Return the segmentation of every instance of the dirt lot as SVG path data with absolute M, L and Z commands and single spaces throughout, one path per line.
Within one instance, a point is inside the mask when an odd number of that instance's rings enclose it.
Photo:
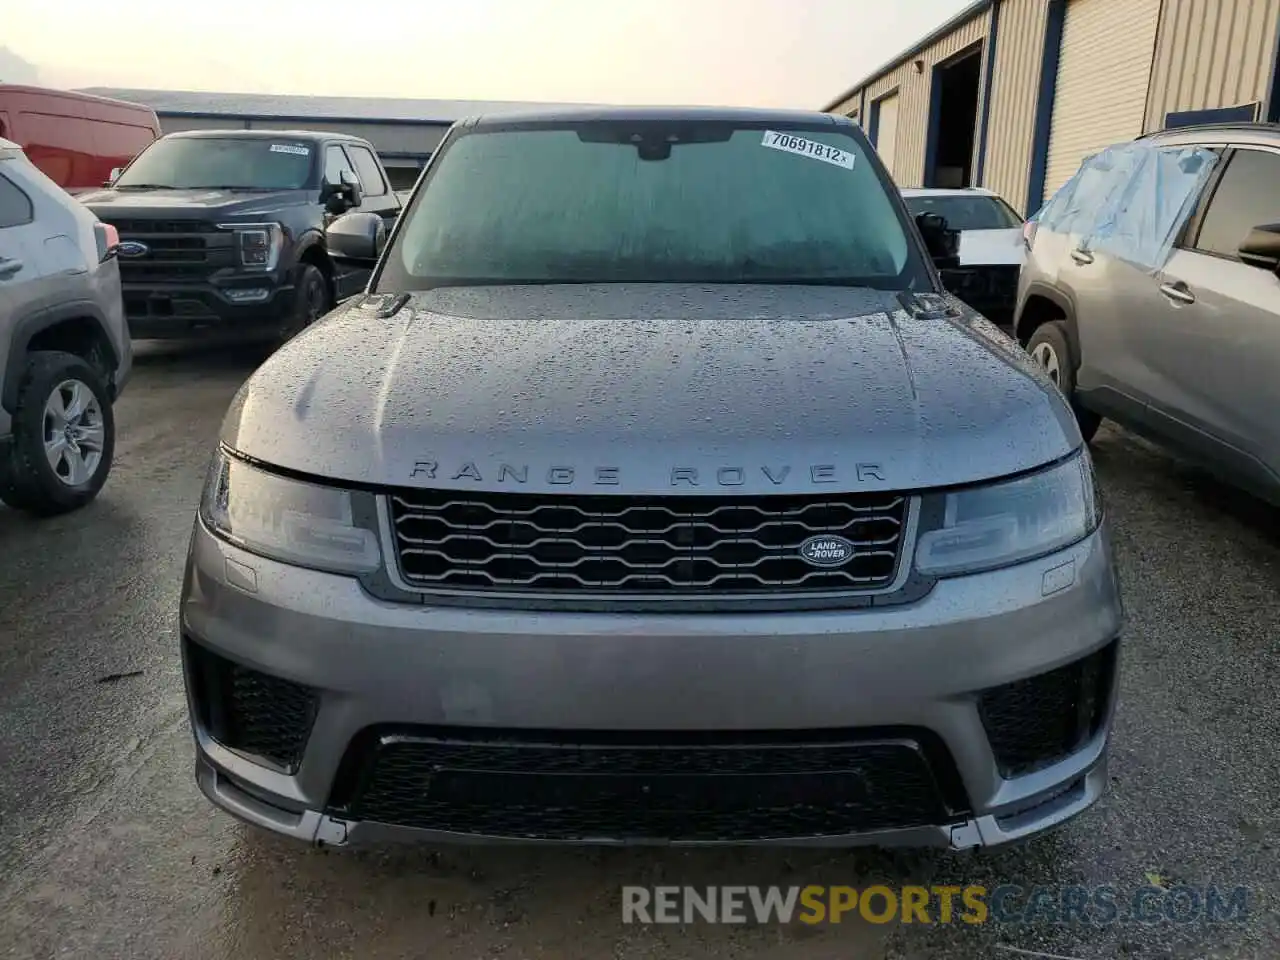
M 1280 516 L 1116 430 L 1103 429 L 1095 454 L 1116 536 L 1129 619 L 1109 795 L 1099 807 L 1056 834 L 1017 848 L 976 857 L 935 854 L 411 849 L 356 855 L 318 852 L 257 834 L 211 809 L 195 791 L 174 631 L 181 564 L 204 471 L 224 408 L 260 354 L 161 351 L 145 354 L 118 410 L 121 437 L 116 470 L 100 500 L 80 515 L 40 523 L 0 510 L 0 956 L 187 960 L 309 958 L 651 957 L 872 958 L 1272 958 L 1279 955 L 1280 811 Z M 1025 924 L 875 925 L 857 921 L 825 926 L 627 926 L 620 921 L 622 884 L 921 884 L 1114 885 L 1122 902 L 1154 882 L 1249 887 L 1247 912 L 1228 921 L 1082 926 L 1043 920 Z

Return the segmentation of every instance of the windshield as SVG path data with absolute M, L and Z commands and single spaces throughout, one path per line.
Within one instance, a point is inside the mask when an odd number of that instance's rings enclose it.
M 519 124 L 462 134 L 442 148 L 408 212 L 376 285 L 380 292 L 474 283 L 686 282 L 693 283 L 809 283 L 869 286 L 884 289 L 930 289 L 930 276 L 885 186 L 853 134 L 825 125 L 779 133 L 725 122 L 587 121 L 569 125 Z
M 1021 227 L 1022 221 L 1007 203 L 996 197 L 980 195 L 916 195 L 903 198 L 913 217 L 927 212 L 939 214 L 946 219 L 949 228 L 960 231 L 1009 229 Z
M 216 188 L 233 188 L 255 190 L 289 190 L 306 188 L 310 183 L 314 161 L 314 147 L 310 144 L 283 139 L 193 137 L 157 140 L 139 156 L 112 186 L 123 189 L 165 187 L 189 189 Z

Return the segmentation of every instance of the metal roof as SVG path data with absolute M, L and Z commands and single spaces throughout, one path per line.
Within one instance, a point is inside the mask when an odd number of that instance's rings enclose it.
M 79 91 L 149 106 L 160 115 L 214 118 L 222 117 L 295 121 L 397 123 L 447 125 L 464 118 L 489 113 L 521 113 L 561 107 L 592 107 L 596 104 L 554 104 L 523 102 L 504 102 L 285 95 L 92 87 Z
M 990 9 L 993 0 L 976 0 L 953 17 L 921 39 L 915 44 L 844 92 L 821 109 L 825 112 L 831 111 L 860 91 L 910 59 L 921 53 L 941 39 L 984 12 Z

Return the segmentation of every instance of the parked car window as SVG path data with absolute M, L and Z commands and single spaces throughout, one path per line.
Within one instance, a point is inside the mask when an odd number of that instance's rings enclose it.
M 342 182 L 341 175 L 345 170 L 353 175 L 356 175 L 351 163 L 342 147 L 338 145 L 331 145 L 326 149 L 325 164 L 325 172 L 324 176 L 327 183 L 336 185 Z
M 114 184 L 117 189 L 144 189 L 160 187 L 187 189 L 295 190 L 307 188 L 312 178 L 315 151 L 311 145 L 286 138 L 181 137 L 157 141 L 141 153 Z
M 1022 221 L 1004 201 L 996 197 L 952 195 L 918 195 L 904 198 L 907 208 L 914 217 L 929 211 L 945 217 L 950 228 L 961 231 L 1015 229 L 1021 227 Z
M 763 142 L 766 131 L 722 121 L 644 131 L 620 121 L 479 130 L 458 136 L 438 154 L 378 282 L 379 289 L 417 289 L 447 282 L 560 283 L 587 282 L 808 283 L 900 289 L 928 288 L 923 260 L 868 154 L 851 133 L 814 128 L 771 148 Z M 788 151 L 807 140 L 839 149 L 850 165 Z
M 387 190 L 377 161 L 369 150 L 363 147 L 349 144 L 346 149 L 356 168 L 364 194 L 371 197 L 378 197 L 386 194 Z
M 34 214 L 32 201 L 20 188 L 7 178 L 0 174 L 0 228 L 14 227 L 32 222 Z
M 1194 248 L 1210 253 L 1235 258 L 1240 244 L 1256 225 L 1280 223 L 1280 195 L 1276 191 L 1276 184 L 1280 182 L 1280 155 L 1258 150 L 1239 150 L 1232 157 L 1209 203 Z

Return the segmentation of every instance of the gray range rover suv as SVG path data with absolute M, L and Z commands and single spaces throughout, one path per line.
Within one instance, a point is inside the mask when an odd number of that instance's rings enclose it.
M 389 237 L 378 217 L 352 212 L 330 226 L 331 252 L 377 263 L 368 290 L 289 342 L 248 379 L 229 409 L 193 533 L 181 602 L 181 641 L 201 790 L 216 804 L 251 823 L 314 843 L 337 846 L 397 838 L 632 843 L 771 843 L 987 846 L 1030 835 L 1082 812 L 1102 794 L 1122 610 L 1088 452 L 1062 395 L 1011 339 L 943 291 L 929 251 L 953 251 L 937 219 L 914 224 L 868 141 L 850 121 L 821 114 L 708 110 L 596 110 L 462 121 L 448 133 Z

